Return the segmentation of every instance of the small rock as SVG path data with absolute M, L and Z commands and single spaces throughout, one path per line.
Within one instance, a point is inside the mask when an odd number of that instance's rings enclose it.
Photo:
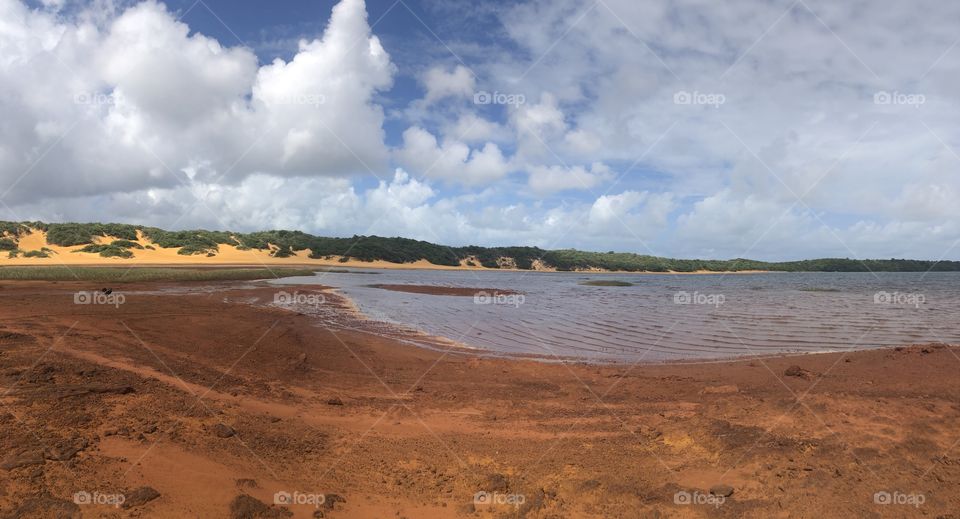
M 239 478 L 241 479 L 236 479 L 235 483 L 238 488 L 249 488 L 254 489 L 259 488 L 258 484 L 255 479 L 245 478 Z
M 77 504 L 69 500 L 57 498 L 46 493 L 38 497 L 29 498 L 25 501 L 13 512 L 11 517 L 45 517 L 61 519 L 68 519 L 80 517 L 80 509 Z
M 42 452 L 24 452 L 7 458 L 2 462 L 0 462 L 0 469 L 10 470 L 30 466 L 41 465 L 45 463 L 45 458 Z
M 143 433 L 147 434 L 151 434 L 156 432 L 159 428 L 154 424 L 152 424 L 143 429 Z
M 727 497 L 731 496 L 735 492 L 732 486 L 722 484 L 718 484 L 711 487 L 709 491 L 711 495 L 712 494 L 716 496 Z
M 340 495 L 336 494 L 329 493 L 324 495 L 324 501 L 322 506 L 329 511 L 335 510 L 336 503 L 346 503 L 346 499 Z
M 236 434 L 235 430 L 228 426 L 221 423 L 219 423 L 214 426 L 213 430 L 217 437 L 222 438 L 228 438 L 233 436 Z
M 509 483 L 508 479 L 505 475 L 498 473 L 491 473 L 486 476 L 486 480 L 482 486 L 482 490 L 489 492 L 506 492 L 509 488 Z
M 50 460 L 57 461 L 67 461 L 74 458 L 77 454 L 88 446 L 88 441 L 85 439 L 81 439 L 73 444 L 59 445 L 50 449 L 45 453 L 45 457 Z
M 128 509 L 140 506 L 160 497 L 160 493 L 151 487 L 145 487 L 141 487 L 125 495 L 125 500 L 122 505 L 122 508 Z
M 245 494 L 241 494 L 231 502 L 229 515 L 230 519 L 280 519 L 293 516 L 292 512 L 284 508 L 273 507 L 269 506 L 255 498 Z
M 327 405 L 337 406 L 341 406 L 344 405 L 342 400 L 339 398 L 335 397 L 328 400 L 326 401 Z
M 808 371 L 796 365 L 794 365 L 789 367 L 784 371 L 784 375 L 787 376 L 797 377 L 807 379 L 810 375 Z

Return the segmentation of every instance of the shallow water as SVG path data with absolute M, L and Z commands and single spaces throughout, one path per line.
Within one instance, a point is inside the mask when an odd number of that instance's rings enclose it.
M 276 284 L 320 283 L 341 288 L 365 314 L 376 320 L 400 324 L 472 346 L 501 353 L 583 358 L 608 361 L 662 361 L 872 348 L 923 342 L 960 342 L 960 329 L 956 326 L 960 308 L 960 273 L 799 273 L 683 275 L 554 273 L 479 271 L 369 270 L 377 275 L 353 273 L 319 273 L 314 277 L 277 279 Z M 523 297 L 501 298 L 426 295 L 371 288 L 371 283 L 436 285 L 519 290 Z M 586 280 L 620 280 L 635 283 L 626 287 L 583 286 Z

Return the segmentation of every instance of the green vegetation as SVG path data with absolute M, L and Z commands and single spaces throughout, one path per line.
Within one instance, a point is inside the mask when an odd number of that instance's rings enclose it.
M 177 254 L 186 255 L 208 255 L 219 251 L 219 244 L 228 244 L 235 245 L 239 244 L 233 233 L 221 231 L 208 231 L 204 230 L 186 231 L 167 231 L 157 228 L 142 228 L 143 234 L 161 248 L 172 248 L 181 247 Z
M 617 280 L 590 280 L 588 281 L 584 281 L 580 283 L 581 285 L 592 286 L 600 286 L 619 287 L 634 286 L 634 284 L 629 282 Z
M 315 237 L 309 247 L 311 251 L 310 258 L 321 258 L 327 256 L 342 256 L 364 261 L 371 261 L 382 260 L 395 263 L 408 263 L 424 259 L 435 265 L 458 266 L 462 256 L 452 248 L 427 242 L 403 238 L 389 238 L 358 236 L 350 238 L 325 238 Z
M 122 239 L 118 239 L 113 241 L 110 245 L 115 247 L 140 249 L 144 249 L 144 247 L 138 243 L 134 241 L 126 240 Z
M 931 261 L 896 259 L 884 260 L 860 260 L 845 258 L 832 258 L 785 262 L 764 262 L 746 259 L 719 260 L 675 259 L 629 253 L 579 251 L 574 249 L 547 250 L 536 247 L 482 247 L 478 246 L 452 247 L 416 240 L 396 237 L 356 236 L 345 238 L 320 237 L 297 231 L 277 230 L 246 233 L 201 230 L 175 231 L 126 224 L 14 222 L 0 222 L 0 251 L 9 251 L 9 256 L 46 257 L 53 251 L 18 251 L 18 238 L 30 229 L 46 231 L 49 244 L 64 246 L 83 245 L 82 252 L 97 253 L 104 257 L 132 257 L 135 249 L 153 249 L 153 245 L 144 247 L 134 241 L 139 230 L 159 248 L 179 248 L 178 254 L 215 256 L 221 245 L 233 245 L 242 250 L 268 251 L 271 256 L 280 258 L 293 256 L 296 251 L 309 251 L 309 257 L 314 259 L 340 257 L 343 262 L 351 260 L 408 263 L 424 260 L 435 265 L 457 266 L 464 262 L 470 265 L 479 264 L 488 268 L 500 268 L 507 264 L 525 270 L 534 268 L 535 263 L 562 271 L 597 269 L 630 272 L 717 272 L 750 270 L 792 272 L 886 272 L 960 271 L 960 261 Z M 95 244 L 97 237 L 111 236 L 117 239 L 108 245 Z
M 23 256 L 26 258 L 49 258 L 55 252 L 47 247 L 44 247 L 39 250 L 32 250 L 23 252 Z
M 130 240 L 118 239 L 109 244 L 91 244 L 72 252 L 98 253 L 101 257 L 112 258 L 110 257 L 123 258 L 131 258 L 135 255 L 128 249 L 143 249 L 144 247 L 138 243 Z
M 267 279 L 296 276 L 311 276 L 316 272 L 312 269 L 273 268 L 156 268 L 134 267 L 130 268 L 116 267 L 77 267 L 55 266 L 39 266 L 35 267 L 0 267 L 0 280 L 35 280 L 68 281 L 129 282 L 154 281 L 218 281 Z
M 133 252 L 121 246 L 117 246 L 116 241 L 110 245 L 104 244 L 93 244 L 85 246 L 82 248 L 72 252 L 97 253 L 102 257 L 111 258 L 109 257 L 126 258 L 130 258 L 134 256 Z
M 91 223 L 60 223 L 56 224 L 46 224 L 39 228 L 47 231 L 47 242 L 54 245 L 65 246 L 92 244 L 94 237 L 109 236 L 126 240 L 137 240 L 136 230 L 140 227 L 132 225 L 107 223 L 109 224 Z M 34 226 L 28 222 L 24 222 L 25 225 Z

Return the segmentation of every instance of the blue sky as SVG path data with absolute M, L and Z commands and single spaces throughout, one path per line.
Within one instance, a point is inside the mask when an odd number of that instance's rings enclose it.
M 830 256 L 959 259 L 960 131 L 956 127 L 960 51 L 952 21 L 960 12 L 954 3 L 930 0 L 878 9 L 863 0 L 840 4 L 823 0 L 751 1 L 728 5 L 650 0 L 471 2 L 457 0 L 244 2 L 221 0 L 132 1 L 0 0 L 0 44 L 5 49 L 0 71 L 0 177 L 4 219 L 113 220 L 176 228 L 262 229 L 293 228 L 324 235 L 397 235 L 450 244 L 528 244 L 690 257 L 788 259 Z

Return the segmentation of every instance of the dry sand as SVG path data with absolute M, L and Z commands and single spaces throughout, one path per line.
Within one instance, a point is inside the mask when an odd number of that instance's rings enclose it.
M 96 289 L 80 283 L 0 282 L 0 517 L 321 517 L 313 505 L 274 506 L 274 493 L 324 494 L 321 516 L 337 518 L 800 517 L 954 517 L 960 506 L 960 386 L 958 348 L 932 346 L 697 365 L 561 365 L 425 350 L 376 335 L 377 326 L 363 322 L 335 292 L 301 286 L 300 293 L 326 296 L 318 317 L 269 306 L 276 289 L 249 283 L 125 285 L 112 288 L 126 297 L 123 305 L 73 305 L 75 291 Z M 73 504 L 77 491 L 99 496 L 124 495 L 130 508 Z M 474 505 L 474 495 L 482 490 L 514 504 Z M 913 504 L 877 504 L 875 494 L 888 491 L 892 499 Z M 710 488 L 729 497 L 710 497 Z

